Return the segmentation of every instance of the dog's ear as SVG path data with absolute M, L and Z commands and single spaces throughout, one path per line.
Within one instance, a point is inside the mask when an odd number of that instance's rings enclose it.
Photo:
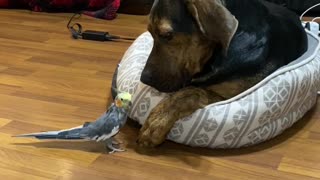
M 238 22 L 236 18 L 226 9 L 220 0 L 186 0 L 186 4 L 188 9 L 194 18 L 197 23 L 202 34 L 207 38 L 213 41 L 215 41 L 221 44 L 224 52 L 226 54 L 231 40 L 236 31 L 238 26 Z

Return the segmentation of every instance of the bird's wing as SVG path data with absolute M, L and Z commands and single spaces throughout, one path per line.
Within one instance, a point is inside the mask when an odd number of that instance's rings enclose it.
M 116 112 L 116 108 L 113 102 L 109 107 L 106 112 L 105 112 L 98 118 L 93 122 L 85 122 L 83 125 L 83 127 L 89 126 L 90 124 L 95 123 L 100 121 L 104 121 L 104 119 L 109 119 L 109 117 L 107 117 L 114 113 L 116 113 L 115 110 Z
M 40 139 L 63 139 L 67 140 L 84 139 L 96 140 L 99 141 L 107 139 L 115 135 L 119 132 L 120 127 L 121 127 L 118 120 L 119 120 L 119 112 L 115 106 L 111 105 L 106 113 L 105 113 L 101 116 L 94 122 L 87 122 L 80 126 L 75 127 L 70 129 L 66 129 L 58 131 L 53 131 L 34 133 L 18 135 L 14 136 L 17 137 L 34 137 Z
M 80 136 L 84 138 L 99 141 L 109 139 L 109 138 L 114 136 L 119 132 L 120 128 L 120 124 L 118 118 L 119 118 L 118 113 L 116 109 L 116 107 L 112 107 L 110 108 L 109 108 L 108 112 L 102 115 L 99 119 L 94 122 L 91 123 L 82 129 L 80 133 Z
M 56 131 L 39 132 L 37 133 L 24 134 L 13 136 L 16 137 L 33 137 L 39 139 L 62 139 L 69 140 L 82 139 L 79 135 L 79 133 L 83 127 L 83 125 L 72 128 Z

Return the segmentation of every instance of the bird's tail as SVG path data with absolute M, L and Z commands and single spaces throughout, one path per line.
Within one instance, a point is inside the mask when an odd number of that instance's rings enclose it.
M 74 139 L 72 140 L 80 139 L 84 139 L 80 136 L 80 132 L 83 127 L 83 125 L 79 126 L 74 128 L 57 131 L 51 131 L 34 133 L 17 135 L 13 136 L 14 137 L 24 137 L 29 138 L 46 139 L 62 139 L 69 140 Z

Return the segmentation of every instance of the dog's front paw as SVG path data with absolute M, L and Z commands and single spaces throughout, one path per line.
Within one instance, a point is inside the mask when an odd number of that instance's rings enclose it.
M 153 111 L 141 129 L 139 135 L 137 142 L 141 147 L 154 147 L 164 142 L 166 138 L 167 133 L 169 132 L 172 126 L 170 122 L 169 122 L 171 118 L 168 115 L 168 113 L 158 113 L 155 111 Z

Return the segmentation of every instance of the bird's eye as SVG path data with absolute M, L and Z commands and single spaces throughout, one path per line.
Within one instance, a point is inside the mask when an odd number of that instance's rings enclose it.
M 123 101 L 123 98 L 119 99 L 122 101 Z
M 165 40 L 170 41 L 173 37 L 173 32 L 169 31 L 171 32 L 167 32 L 159 35 L 160 38 Z

